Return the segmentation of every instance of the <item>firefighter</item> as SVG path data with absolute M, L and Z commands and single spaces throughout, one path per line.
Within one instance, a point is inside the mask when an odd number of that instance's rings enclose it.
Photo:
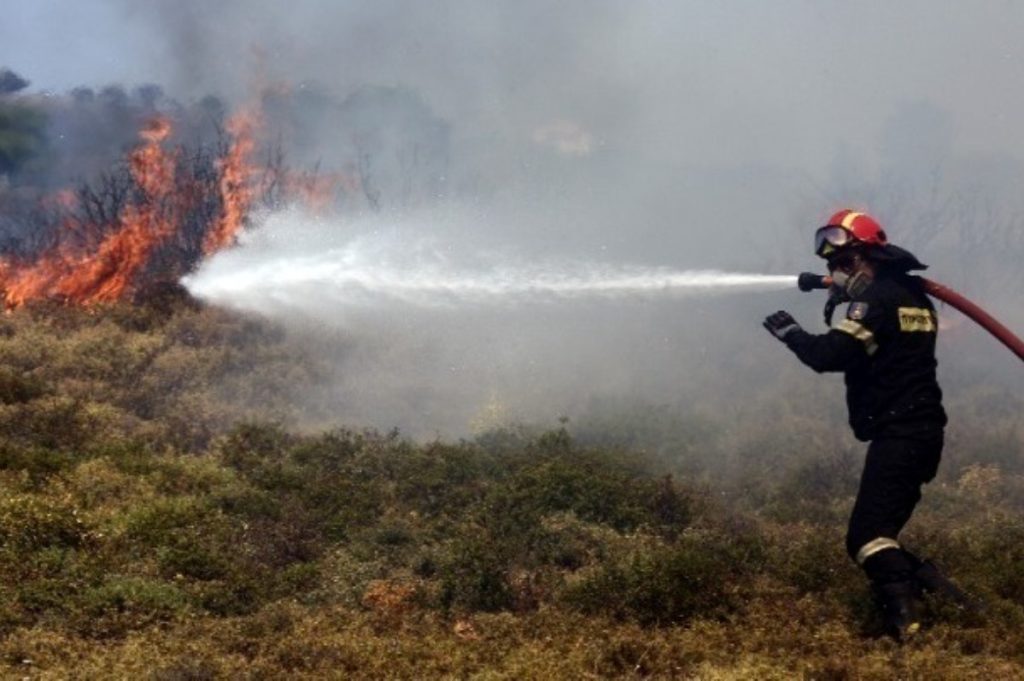
M 921 561 L 899 543 L 899 535 L 921 497 L 921 487 L 935 477 L 943 445 L 943 433 L 947 419 L 936 377 L 935 347 L 938 324 L 935 310 L 923 289 L 921 279 L 909 273 L 926 267 L 907 251 L 889 243 L 881 225 L 866 213 L 844 210 L 833 215 L 815 234 L 815 254 L 825 259 L 833 281 L 825 314 L 829 332 L 817 336 L 802 329 L 789 313 L 780 311 L 767 317 L 763 325 L 815 372 L 844 372 L 850 424 L 857 439 L 870 443 L 846 538 L 846 549 L 853 560 L 866 572 L 881 607 L 889 634 L 902 641 L 920 629 L 920 597 L 922 589 L 956 595 L 954 588 L 929 561 Z M 845 317 L 833 326 L 830 321 L 837 303 L 848 302 Z

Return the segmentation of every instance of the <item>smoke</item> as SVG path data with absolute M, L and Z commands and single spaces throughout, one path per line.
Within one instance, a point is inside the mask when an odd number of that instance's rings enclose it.
M 511 420 L 549 421 L 559 414 L 580 414 L 595 398 L 675 399 L 692 376 L 693 350 L 707 353 L 707 304 L 728 306 L 728 293 L 759 297 L 795 288 L 795 276 L 696 271 L 561 258 L 530 259 L 510 245 L 481 239 L 478 222 L 487 216 L 464 206 L 449 205 L 411 212 L 318 219 L 296 209 L 263 215 L 235 248 L 216 255 L 183 282 L 194 295 L 209 302 L 263 315 L 288 326 L 313 352 L 325 353 L 334 373 L 326 378 L 327 392 L 310 393 L 310 410 L 330 404 L 342 420 L 386 427 L 398 425 L 410 433 L 458 435 Z M 688 351 L 678 347 L 683 337 L 700 344 Z
M 0 27 L 0 60 L 46 91 L 79 89 L 75 107 L 54 107 L 51 136 L 60 159 L 46 177 L 52 187 L 101 167 L 132 138 L 145 104 L 181 113 L 183 137 L 209 139 L 215 111 L 245 104 L 263 110 L 263 148 L 278 146 L 292 164 L 339 181 L 322 222 L 287 212 L 256 219 L 240 248 L 209 261 L 188 282 L 198 295 L 281 319 L 319 348 L 334 368 L 329 395 L 310 396 L 336 406 L 338 421 L 461 432 L 484 405 L 513 417 L 577 412 L 592 399 L 620 396 L 698 405 L 753 400 L 755 390 L 773 384 L 791 363 L 759 327 L 764 314 L 787 307 L 811 330 L 820 330 L 820 298 L 751 283 L 727 295 L 684 295 L 705 271 L 785 273 L 820 267 L 810 252 L 810 234 L 824 216 L 849 205 L 880 217 L 891 239 L 932 265 L 929 275 L 978 299 L 1016 329 L 1024 323 L 1012 293 L 1024 284 L 1018 262 L 1024 147 L 1016 128 L 1024 97 L 1016 82 L 1024 48 L 1015 31 L 1024 6 L 919 1 L 887 5 L 785 2 L 766 4 L 573 1 L 558 3 L 401 2 L 397 0 L 105 3 L 87 12 L 71 1 L 22 4 Z M 1017 380 L 998 353 L 980 353 L 972 367 L 987 380 Z M 985 343 L 967 325 L 944 333 L 946 349 Z M 147 98 L 134 84 L 158 82 L 166 94 Z M 943 367 L 961 362 L 948 350 Z
M 263 99 L 270 111 L 268 137 L 282 140 L 293 162 L 331 172 L 363 169 L 373 182 L 365 201 L 393 209 L 439 195 L 535 204 L 539 213 L 509 236 L 520 245 L 594 254 L 601 246 L 627 261 L 650 261 L 671 267 L 782 270 L 807 266 L 807 233 L 821 217 L 848 203 L 877 213 L 897 242 L 915 250 L 933 248 L 936 234 L 946 236 L 941 255 L 925 249 L 922 259 L 955 268 L 962 234 L 1007 217 L 1019 212 L 1014 179 L 1021 175 L 1024 151 L 1011 124 L 1023 103 L 1011 64 L 1023 52 L 1011 27 L 1020 7 L 967 8 L 957 3 L 901 3 L 900 7 L 812 7 L 793 1 L 762 8 L 733 3 L 667 5 L 660 2 L 519 2 L 492 6 L 460 0 L 423 4 L 391 0 L 287 3 L 265 1 L 187 2 L 114 2 L 85 12 L 74 2 L 26 3 L 19 19 L 0 25 L 0 61 L 22 70 L 38 87 L 69 90 L 82 84 L 100 92 L 112 82 L 155 82 L 187 108 L 211 95 L 237 104 Z M 950 49 L 946 37 L 953 28 L 974 58 L 968 63 Z M 68 136 L 120 147 L 96 132 Z M 76 54 L 81 35 L 94 36 L 87 55 Z M 858 27 L 856 50 L 844 50 L 850 27 Z M 129 138 L 134 126 L 116 122 Z

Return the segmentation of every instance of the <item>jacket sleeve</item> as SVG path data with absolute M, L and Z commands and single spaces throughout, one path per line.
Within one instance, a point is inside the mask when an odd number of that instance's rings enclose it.
M 838 325 L 827 333 L 819 335 L 809 333 L 801 329 L 794 331 L 787 335 L 785 343 L 792 350 L 799 360 L 817 372 L 834 372 L 845 371 L 864 361 L 867 357 L 865 344 L 853 335 L 838 329 Z
M 868 360 L 877 352 L 880 338 L 884 339 L 889 306 L 874 296 L 871 301 L 862 299 L 852 302 L 847 309 L 846 317 L 838 322 L 826 334 L 816 335 L 798 329 L 786 336 L 786 344 L 802 362 L 818 372 L 847 371 Z

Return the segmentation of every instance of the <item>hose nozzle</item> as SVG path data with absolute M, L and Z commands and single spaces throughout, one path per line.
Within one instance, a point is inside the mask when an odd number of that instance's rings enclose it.
M 803 272 L 798 275 L 798 288 L 802 291 L 806 292 L 819 289 L 829 289 L 833 283 L 831 277 L 809 272 Z

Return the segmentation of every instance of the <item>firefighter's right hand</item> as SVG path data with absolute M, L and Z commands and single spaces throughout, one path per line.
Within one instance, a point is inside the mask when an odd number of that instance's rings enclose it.
M 778 339 L 784 342 L 787 335 L 802 328 L 788 312 L 783 311 L 780 311 L 768 316 L 763 323 L 764 327 Z

